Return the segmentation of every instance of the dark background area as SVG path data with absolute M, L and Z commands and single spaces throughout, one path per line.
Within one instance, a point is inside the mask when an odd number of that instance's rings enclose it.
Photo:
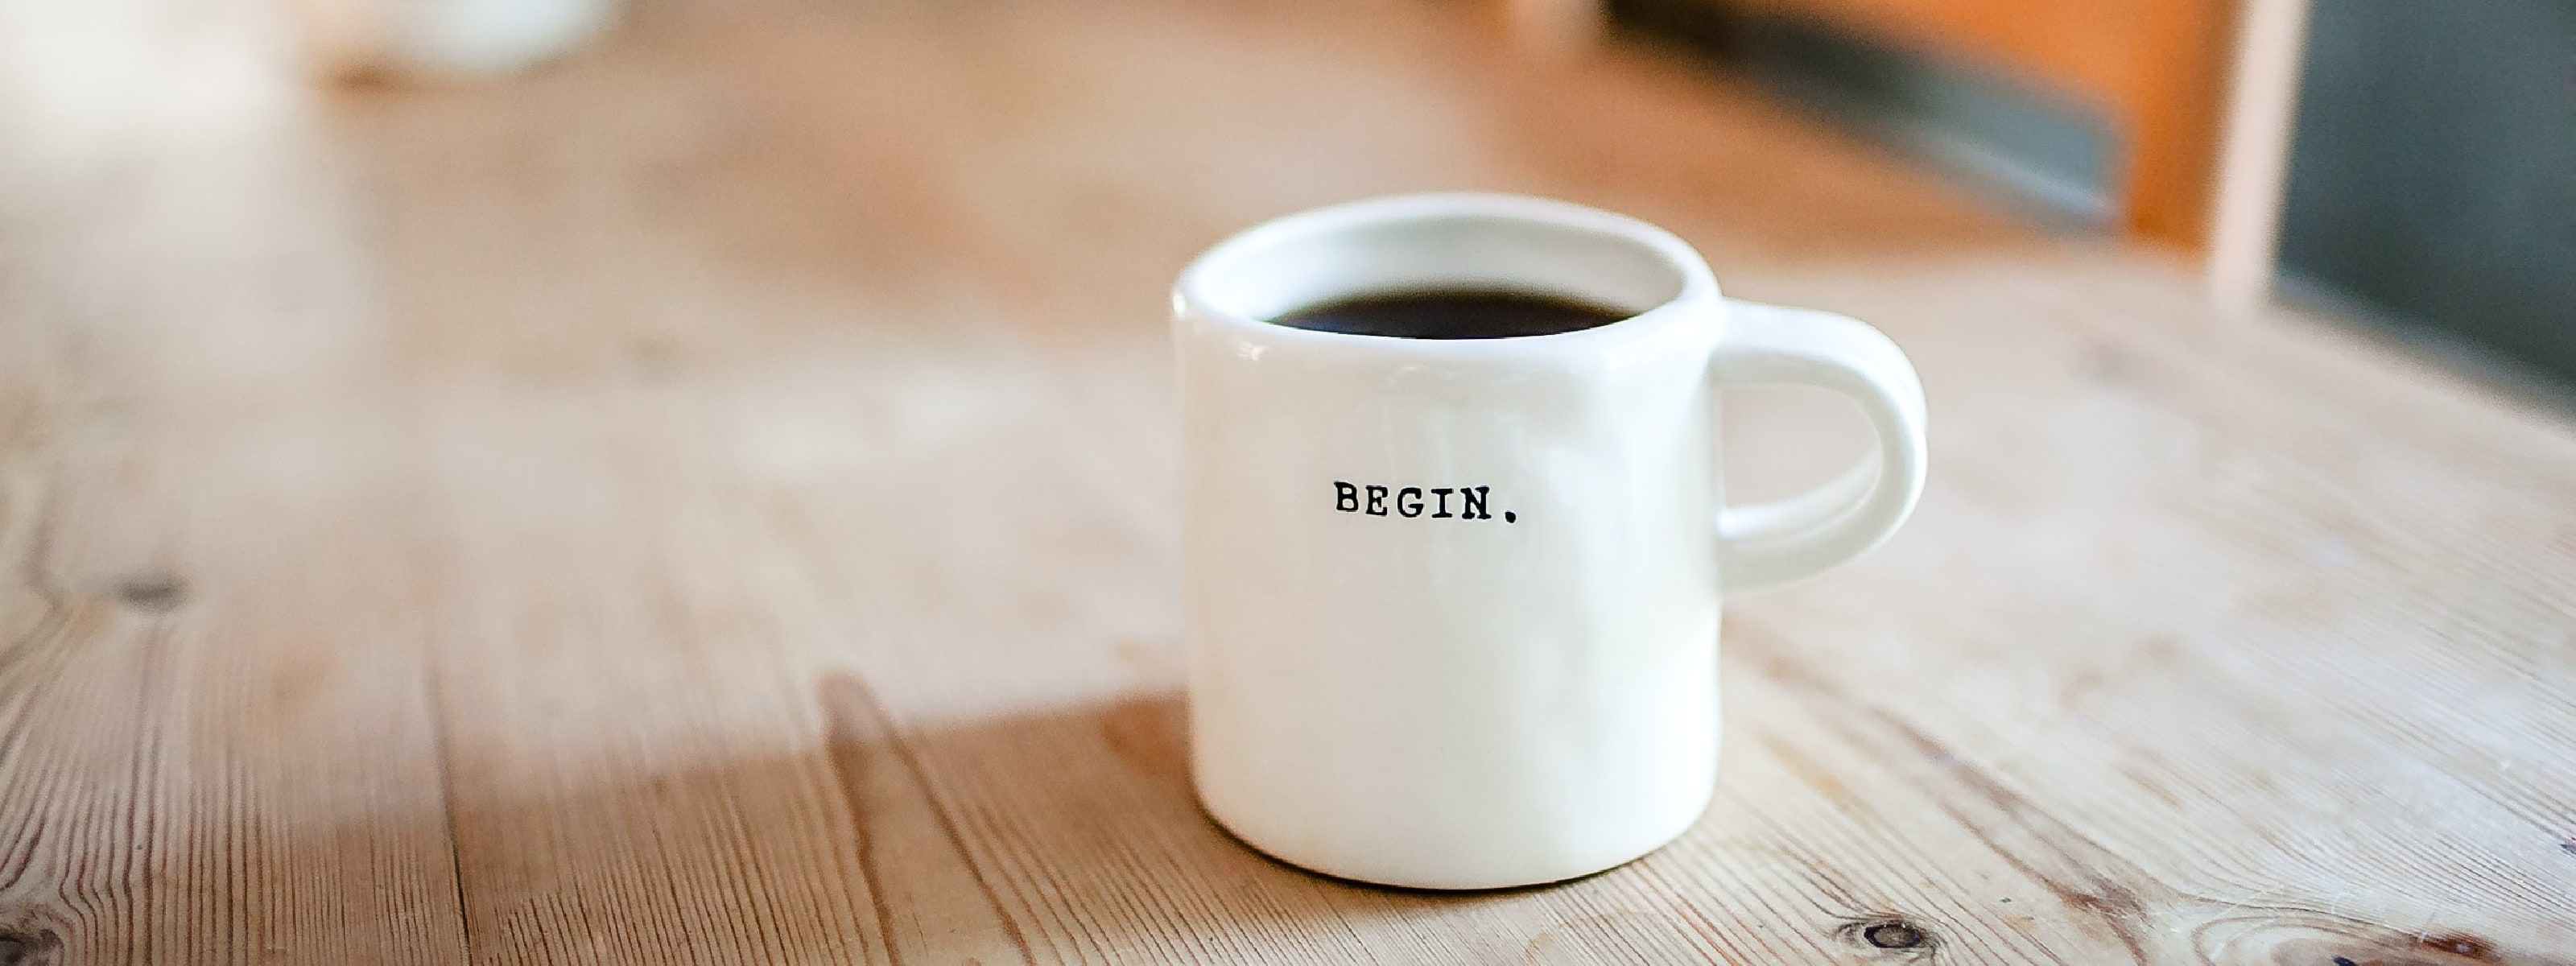
M 2538 0 L 2426 3 L 2415 0 L 2315 0 L 2306 52 L 2280 253 L 2284 295 L 2372 323 L 2423 347 L 2565 393 L 2576 391 L 2576 1 Z M 1612 6 L 1620 24 L 1637 34 L 1682 43 L 1899 150 L 1937 165 L 2042 219 L 2079 230 L 2102 228 L 2112 208 L 2119 132 L 2092 111 L 1975 63 L 1883 42 L 1808 20 L 1731 13 L 1720 0 L 1621 0 Z
M 2424 3 L 2407 0 L 2320 0 L 2313 8 L 2280 255 L 2292 292 L 2317 293 L 2403 328 L 2453 335 L 2544 373 L 2563 386 L 2576 386 L 2576 4 L 2562 0 L 2483 0 L 2477 3 Z

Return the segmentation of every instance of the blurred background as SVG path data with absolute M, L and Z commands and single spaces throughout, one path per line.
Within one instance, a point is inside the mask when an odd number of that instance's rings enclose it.
M 2279 288 L 2295 301 L 2396 334 L 2427 352 L 2549 392 L 2576 376 L 2576 6 L 2553 0 L 2444 5 L 2368 0 L 1427 0 L 1329 4 L 1304 18 L 1231 4 L 1064 15 L 1068 31 L 1127 29 L 1087 56 L 1122 57 L 1137 89 L 1014 103 L 981 119 L 1024 133 L 1087 127 L 1089 136 L 1024 145 L 1111 160 L 1121 151 L 1153 152 L 1169 133 L 1112 131 L 1118 121 L 1197 92 L 1199 110 L 1252 94 L 1257 70 L 1223 62 L 1222 42 L 1187 25 L 1307 32 L 1315 52 L 1385 41 L 1423 44 L 1420 56 L 1379 60 L 1428 70 L 1471 49 L 1519 59 L 1483 65 L 1528 84 L 1565 86 L 1581 61 L 1606 55 L 1687 65 L 1719 86 L 1757 91 L 1976 192 L 1996 210 L 2055 233 L 2136 239 L 2205 262 L 2219 305 L 2241 307 Z M 709 96 L 708 55 L 763 29 L 797 33 L 786 46 L 810 48 L 839 31 L 852 36 L 839 82 L 919 95 L 909 109 L 956 115 L 997 105 L 931 102 L 1045 70 L 1000 49 L 1033 28 L 1029 10 L 916 3 L 723 5 L 619 0 L 260 0 L 52 5 L 9 4 L 0 43 L 2 189 L 23 204 L 66 168 L 99 161 L 81 146 L 147 111 L 170 112 L 181 128 L 211 137 L 292 100 L 365 116 L 401 99 L 546 98 L 630 70 L 634 104 L 658 104 L 672 124 Z M 933 143 L 940 131 L 879 126 L 853 114 L 834 136 L 908 142 L 917 156 L 968 179 L 987 143 Z M 1337 104 L 1402 125 L 1401 84 L 1314 77 L 1308 107 Z M 668 130 L 630 135 L 668 145 L 723 142 L 788 158 L 805 147 Z M 1283 187 L 1299 177 L 1288 156 L 1327 147 L 1308 142 L 1269 150 Z M 1426 142 L 1473 152 L 1463 139 L 1413 131 Z M 1193 164 L 1173 163 L 1171 188 L 1186 188 Z M 1269 108 L 1246 100 L 1244 119 Z
M 1617 0 L 1612 15 L 1645 35 L 1681 39 L 1762 85 L 1958 176 L 1980 182 L 2029 213 L 2203 251 L 2235 245 L 2277 271 L 2289 298 L 2384 327 L 2430 352 L 2465 358 L 2559 393 L 2576 374 L 2576 5 L 2550 0 L 2444 5 L 2371 0 L 2230 3 L 2152 0 L 2104 5 L 2043 0 Z M 2277 207 L 2278 237 L 2206 214 L 2227 177 L 2239 178 L 2237 207 Z M 2228 167 L 2226 153 L 2262 154 L 2276 145 L 2289 154 L 2286 167 Z M 2255 103 L 2228 128 L 2230 96 Z

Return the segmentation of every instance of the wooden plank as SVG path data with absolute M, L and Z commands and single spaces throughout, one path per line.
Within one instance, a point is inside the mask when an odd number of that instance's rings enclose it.
M 672 196 L 657 178 L 688 174 L 688 191 L 723 192 L 739 183 L 703 177 L 638 133 L 707 122 L 718 108 L 675 45 L 677 76 L 660 82 L 654 61 L 634 59 L 540 76 L 507 93 L 469 87 L 371 90 L 345 104 L 341 118 L 362 145 L 362 176 L 379 184 L 386 289 L 407 365 L 399 380 L 417 415 L 436 611 L 435 679 L 449 738 L 458 863 L 471 957 L 486 962 L 896 962 L 972 918 L 944 907 L 974 893 L 866 703 L 845 699 L 825 713 L 799 664 L 837 640 L 797 633 L 763 589 L 777 568 L 760 565 L 750 501 L 721 472 L 739 441 L 707 435 L 726 400 L 696 388 L 706 342 L 729 336 L 757 349 L 757 333 L 793 323 L 785 311 L 709 313 L 704 298 L 759 296 L 703 286 L 710 270 L 648 221 L 643 201 Z M 626 285 L 613 276 L 631 272 L 672 284 Z
M 1755 620 L 1808 631 L 1844 694 L 1874 689 L 1887 708 L 1926 727 L 1924 740 L 2015 794 L 2055 800 L 2047 812 L 2147 873 L 2161 899 L 2139 903 L 2148 925 L 2299 950 L 2299 956 L 2449 962 L 2408 950 L 2415 934 L 2471 936 L 2511 961 L 2559 962 L 2570 925 L 2552 906 L 2571 883 L 2558 831 L 2567 825 L 2565 663 L 2565 584 L 2576 572 L 2576 553 L 2538 538 L 2502 552 L 2537 569 L 2503 574 L 2478 561 L 2494 549 L 2474 519 L 2562 534 L 2570 488 L 2565 445 L 2512 430 L 2474 442 L 2436 437 L 2469 430 L 2456 397 L 2394 382 L 2352 383 L 2381 363 L 2307 342 L 2291 354 L 2280 332 L 2138 333 L 2134 318 L 2191 318 L 2189 290 L 2148 291 L 2063 263 L 2062 277 L 2132 307 L 2116 318 L 2071 311 L 2050 325 L 1997 334 L 2050 361 L 2022 369 L 2058 388 L 2007 376 L 1993 399 L 2055 399 L 2021 414 L 1957 412 L 1980 438 L 1948 442 L 1969 451 L 2055 453 L 2007 474 L 1953 474 L 1919 520 L 1929 555 L 1907 564 L 1903 548 L 1861 566 L 1906 569 L 1881 590 L 1924 585 L 1933 571 L 1961 622 L 1927 629 L 1905 618 L 1916 606 L 1813 588 L 1783 594 Z M 2121 412 L 2124 456 L 2044 442 Z M 2448 475 L 2455 461 L 2532 460 L 2479 484 Z M 2392 874 L 2452 853 L 2481 857 L 2433 876 Z M 1962 302 L 1946 324 L 1992 326 L 1993 318 Z M 1781 297 L 1815 298 L 1837 280 L 1790 287 Z M 1907 311 L 1891 303 L 1845 305 L 1853 311 Z M 2454 495 L 2456 509 L 2423 501 L 2435 492 Z
M 0 552 L 42 565 L 1 589 L 0 695 L 0 726 L 31 737 L 0 760 L 0 937 L 63 959 L 559 962 L 2212 962 L 2561 963 L 2574 947 L 2576 683 L 2564 587 L 2576 585 L 2576 430 L 2322 328 L 2283 317 L 2219 320 L 2171 266 L 2029 234 L 1923 177 L 1658 55 L 1615 47 L 1536 72 L 1478 12 L 1445 6 L 1089 4 L 645 7 L 631 30 L 561 67 L 493 86 L 376 87 L 274 109 L 291 138 L 224 142 L 269 162 L 231 162 L 176 134 L 130 147 L 164 187 L 119 210 L 89 181 L 0 204 Z M 1216 831 L 1191 800 L 1181 734 L 1164 285 L 1191 252 L 1255 218 L 1344 197 L 1433 186 L 1532 190 L 1635 212 L 1689 237 L 1737 294 L 1853 311 L 1910 347 L 1934 400 L 1936 470 L 1918 518 L 1889 546 L 1830 578 L 1729 604 L 1726 762 L 1718 803 L 1686 838 L 1636 864 L 1555 888 L 1455 896 L 1360 888 L 1269 863 Z M 1844 413 L 1795 394 L 1744 394 L 1726 412 L 1733 487 L 1757 497 L 1823 474 L 1860 444 Z
M 0 767 L 0 962 L 455 962 L 461 923 L 443 800 L 437 726 L 425 701 L 421 620 L 397 420 L 379 377 L 387 371 L 339 183 L 290 72 L 238 53 L 261 42 L 256 22 L 180 20 L 168 4 L 10 4 L 0 15 L 0 253 Z

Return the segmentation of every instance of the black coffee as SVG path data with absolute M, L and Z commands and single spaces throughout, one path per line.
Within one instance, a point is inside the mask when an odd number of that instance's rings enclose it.
M 1561 296 L 1497 290 L 1435 290 L 1365 295 L 1297 310 L 1273 320 L 1274 324 L 1318 331 L 1424 339 L 1483 339 L 1553 334 L 1597 327 L 1630 317 L 1631 313 Z

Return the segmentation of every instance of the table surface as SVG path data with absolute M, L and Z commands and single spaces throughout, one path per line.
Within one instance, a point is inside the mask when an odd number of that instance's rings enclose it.
M 239 0 L 0 0 L 0 643 L 0 962 L 1867 962 L 2570 963 L 2576 943 L 2576 429 L 2341 327 L 2295 317 L 2213 318 L 2179 259 L 2032 231 L 1867 146 L 1644 46 L 1533 58 L 1469 4 L 1322 3 L 661 4 L 572 62 L 507 82 L 315 88 L 298 77 L 268 7 Z M 1639 214 L 1700 245 L 1736 294 L 1848 311 L 1889 330 L 1920 364 L 1934 415 L 1930 488 L 1901 536 L 1842 571 L 1729 606 L 1723 788 L 1689 835 L 1639 863 L 1558 887 L 1453 896 L 1352 886 L 1266 862 L 1215 830 L 1192 805 L 1181 732 L 1166 281 L 1191 253 L 1249 221 L 1335 199 L 1437 186 L 1544 192 Z M 1738 494 L 1784 493 L 1860 452 L 1864 429 L 1832 400 L 1783 390 L 1732 396 L 1724 422 Z

